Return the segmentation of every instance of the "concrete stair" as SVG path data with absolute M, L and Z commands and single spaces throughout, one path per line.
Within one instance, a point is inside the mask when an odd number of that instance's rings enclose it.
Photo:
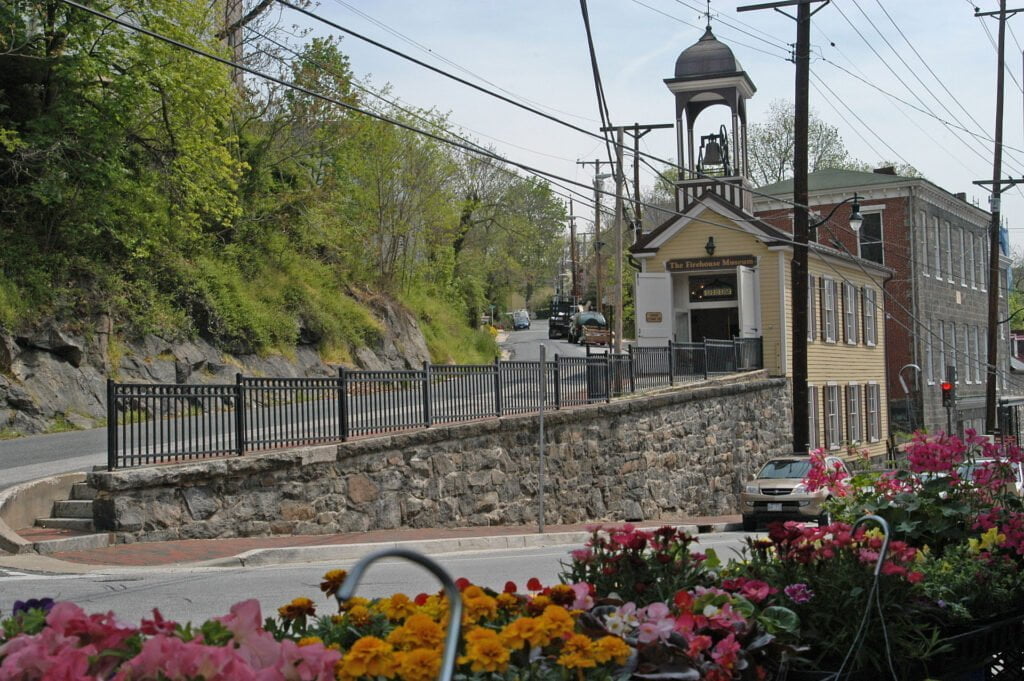
M 103 547 L 109 545 L 110 538 L 108 533 L 96 533 L 93 521 L 93 501 L 96 496 L 96 490 L 83 483 L 74 483 L 70 492 L 70 499 L 54 501 L 50 517 L 36 519 L 34 528 L 20 533 L 23 537 L 32 541 L 37 552 L 47 554 L 59 552 Z

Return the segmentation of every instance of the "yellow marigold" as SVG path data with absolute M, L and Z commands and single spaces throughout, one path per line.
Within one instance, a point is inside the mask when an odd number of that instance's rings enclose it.
M 358 605 L 350 609 L 347 613 L 347 620 L 350 625 L 357 627 L 364 627 L 370 624 L 372 615 L 370 611 L 366 606 Z
M 438 678 L 441 662 L 441 653 L 439 649 L 419 648 L 409 651 L 396 654 L 398 677 L 406 681 L 434 681 Z
M 302 616 L 312 616 L 315 612 L 315 606 L 310 599 L 303 597 L 293 599 L 289 604 L 279 607 L 278 612 L 280 616 L 284 619 L 292 620 Z
M 365 676 L 383 676 L 387 678 L 394 677 L 396 662 L 392 646 L 379 638 L 371 636 L 366 636 L 356 641 L 342 660 L 342 666 L 341 673 L 353 678 Z
M 472 630 L 465 635 L 466 646 L 465 655 L 459 658 L 459 664 L 469 663 L 471 672 L 501 672 L 506 669 L 510 656 L 510 651 L 503 646 L 497 633 L 492 630 L 479 627 Z
M 360 597 L 353 597 L 343 602 L 339 603 L 339 611 L 345 611 L 357 606 L 369 607 L 370 603 L 368 599 Z
M 517 611 L 521 605 L 521 601 L 516 595 L 509 593 L 501 593 L 495 598 L 500 609 L 508 611 Z
M 448 608 L 447 601 L 437 595 L 431 595 L 426 600 L 423 605 L 419 606 L 419 612 L 427 615 L 436 621 L 441 621 L 448 612 Z
M 557 584 L 550 588 L 550 595 L 551 601 L 555 604 L 567 607 L 575 601 L 576 595 L 571 586 L 564 584 Z
M 536 595 L 527 604 L 527 611 L 533 615 L 538 615 L 542 613 L 546 607 L 550 606 L 552 603 L 551 599 L 547 596 L 543 595 Z
M 397 593 L 389 598 L 382 599 L 376 604 L 376 608 L 393 622 L 401 621 L 416 612 L 417 608 L 414 602 L 407 596 L 401 593 Z
M 476 598 L 486 595 L 485 591 L 480 587 L 476 585 L 469 585 L 462 593 L 463 600 L 469 599 Z
M 463 623 L 475 623 L 483 619 L 496 617 L 498 612 L 497 600 L 484 594 L 478 597 L 467 599 L 464 598 L 464 612 Z
M 591 649 L 591 653 L 593 657 L 597 662 L 602 664 L 611 660 L 620 665 L 625 664 L 632 652 L 630 647 L 621 638 L 613 636 L 605 636 L 592 643 Z
M 500 633 L 500 637 L 505 646 L 512 650 L 519 650 L 528 645 L 535 645 L 534 640 L 537 635 L 537 624 L 535 619 L 526 617 L 522 617 L 515 620 L 506 625 Z
M 334 596 L 344 581 L 348 573 L 344 570 L 337 569 L 331 570 L 324 574 L 323 579 L 320 585 L 320 589 L 329 596 Z
M 340 625 L 344 624 L 346 620 L 346 616 L 342 614 L 338 614 L 336 615 L 332 615 L 330 619 L 331 623 L 336 625 Z
M 315 636 L 301 638 L 296 644 L 301 647 L 311 645 L 318 643 L 323 643 L 322 638 Z
M 573 632 L 575 623 L 569 612 L 559 606 L 551 605 L 546 607 L 542 615 L 537 618 L 538 632 L 537 640 L 541 642 L 537 645 L 546 645 L 552 640 L 563 637 Z
M 582 634 L 573 634 L 564 642 L 561 653 L 557 661 L 562 666 L 569 669 L 577 669 L 592 668 L 597 666 L 597 662 L 592 655 L 591 646 L 592 642 L 590 638 Z

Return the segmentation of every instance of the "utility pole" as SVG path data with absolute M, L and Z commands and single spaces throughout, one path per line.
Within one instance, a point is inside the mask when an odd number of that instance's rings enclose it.
M 991 216 L 989 266 L 986 404 L 986 433 L 994 433 L 997 428 L 996 395 L 998 362 L 999 290 L 1001 283 L 999 263 L 1000 248 L 999 241 L 1001 201 L 1002 189 L 1024 182 L 1024 179 L 1001 179 L 1003 123 L 1005 26 L 1008 15 L 1012 16 L 1024 9 L 1006 10 L 1006 0 L 999 0 L 999 10 L 992 12 L 975 12 L 975 17 L 998 16 L 999 20 L 997 55 L 997 82 L 993 169 L 991 182 L 982 180 L 973 182 L 979 185 L 991 184 L 990 207 Z
M 824 5 L 811 12 L 811 2 L 822 2 L 828 4 L 829 0 L 785 0 L 736 8 L 740 12 L 764 9 L 773 9 L 796 20 L 797 34 L 794 55 L 796 68 L 795 87 L 794 138 L 794 248 L 791 272 L 793 389 L 793 452 L 807 453 L 809 441 L 809 424 L 807 370 L 808 242 L 808 144 L 810 20 Z M 794 5 L 798 8 L 795 17 L 779 9 Z
M 591 164 L 595 166 L 594 185 L 595 201 L 594 234 L 596 294 L 596 311 L 603 313 L 602 286 L 601 247 L 605 244 L 600 240 L 601 198 L 601 182 L 603 178 L 600 172 L 602 162 L 599 158 L 593 161 L 577 161 L 578 165 L 586 166 Z
M 622 351 L 623 319 L 623 204 L 623 187 L 624 183 L 623 164 L 623 131 L 620 127 L 617 131 L 616 144 L 616 160 L 615 177 L 616 187 L 615 218 L 614 222 L 616 251 L 616 286 L 614 344 L 615 353 L 619 355 Z
M 574 214 L 574 203 L 572 198 L 570 198 L 570 213 L 569 217 L 570 225 L 570 254 L 572 282 L 571 287 L 571 294 L 573 299 L 574 305 L 579 303 L 580 294 L 579 290 L 578 273 L 578 254 L 576 240 L 576 234 Z

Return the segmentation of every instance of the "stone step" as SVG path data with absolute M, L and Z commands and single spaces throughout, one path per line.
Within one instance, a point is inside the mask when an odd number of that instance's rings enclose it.
M 55 518 L 86 518 L 91 520 L 93 516 L 93 501 L 87 499 L 83 500 L 73 499 L 71 500 L 55 501 L 53 505 L 52 516 Z
M 92 533 L 39 541 L 35 542 L 33 546 L 37 553 L 47 555 L 60 552 L 86 550 L 106 547 L 110 545 L 110 535 L 106 533 Z
M 95 530 L 91 516 L 88 518 L 77 518 L 54 517 L 50 518 L 40 518 L 36 520 L 36 526 L 46 528 L 50 528 L 67 529 L 91 532 Z
M 98 491 L 86 483 L 76 483 L 72 486 L 71 495 L 71 500 L 92 500 L 96 498 Z

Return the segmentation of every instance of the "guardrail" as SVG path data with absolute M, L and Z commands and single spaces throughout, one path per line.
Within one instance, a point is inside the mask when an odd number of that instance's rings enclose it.
M 705 379 L 713 375 L 761 368 L 761 338 L 684 343 L 655 347 L 630 346 L 625 354 L 588 352 L 586 357 L 555 356 L 554 362 L 498 361 L 489 365 L 437 365 L 425 363 L 421 370 L 360 371 L 341 369 L 337 376 L 305 378 L 261 378 L 238 375 L 234 384 L 125 384 L 107 380 L 108 468 L 112 469 L 166 462 L 239 455 L 246 452 L 332 442 L 465 421 L 536 412 L 541 407 L 541 380 L 545 404 L 557 409 L 609 401 L 612 397 Z

